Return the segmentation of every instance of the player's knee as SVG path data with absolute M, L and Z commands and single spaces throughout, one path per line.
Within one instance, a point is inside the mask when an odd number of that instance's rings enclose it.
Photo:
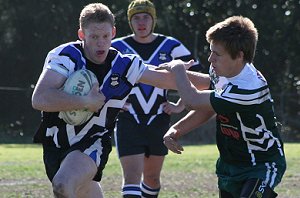
M 72 193 L 70 192 L 69 191 L 68 185 L 64 182 L 54 177 L 54 179 L 52 181 L 52 186 L 53 192 L 56 198 L 61 198 L 72 197 Z

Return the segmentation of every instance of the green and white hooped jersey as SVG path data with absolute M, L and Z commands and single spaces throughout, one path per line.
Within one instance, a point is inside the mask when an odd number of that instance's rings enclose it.
M 214 71 L 210 71 L 211 75 L 211 79 L 215 89 L 211 94 L 210 99 L 212 107 L 217 114 L 216 123 L 217 121 L 217 143 L 221 158 L 228 163 L 250 165 L 256 165 L 257 162 L 265 162 L 270 161 L 284 155 L 283 146 L 276 124 L 273 106 L 273 101 L 271 97 L 267 82 L 261 73 L 251 64 L 246 64 L 240 74 L 232 78 L 218 77 L 214 76 Z

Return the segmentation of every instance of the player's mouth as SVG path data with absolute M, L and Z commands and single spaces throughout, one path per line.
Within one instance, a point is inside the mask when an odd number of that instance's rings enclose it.
M 138 31 L 146 31 L 146 28 L 142 27 L 144 28 L 138 28 Z
M 105 51 L 103 50 L 97 50 L 96 53 L 97 56 L 101 56 L 104 55 Z

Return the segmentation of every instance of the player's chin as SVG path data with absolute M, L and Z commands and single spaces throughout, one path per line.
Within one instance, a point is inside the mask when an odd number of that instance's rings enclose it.
M 102 55 L 97 55 L 93 58 L 93 62 L 97 64 L 103 64 L 105 61 L 107 54 L 106 55 L 104 54 L 100 54 Z

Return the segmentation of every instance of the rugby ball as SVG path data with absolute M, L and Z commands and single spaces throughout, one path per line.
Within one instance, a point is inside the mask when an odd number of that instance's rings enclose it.
M 96 77 L 94 73 L 90 71 L 85 69 L 80 69 L 82 70 L 78 70 L 71 74 L 64 84 L 62 88 L 63 91 L 70 94 L 74 95 L 83 96 L 88 94 L 88 93 L 91 89 L 94 83 L 98 82 Z M 90 119 L 94 112 L 91 112 L 86 109 L 78 109 L 80 110 L 64 111 L 60 111 L 59 114 L 59 118 L 63 119 L 67 124 L 74 125 L 80 125 L 84 123 Z

